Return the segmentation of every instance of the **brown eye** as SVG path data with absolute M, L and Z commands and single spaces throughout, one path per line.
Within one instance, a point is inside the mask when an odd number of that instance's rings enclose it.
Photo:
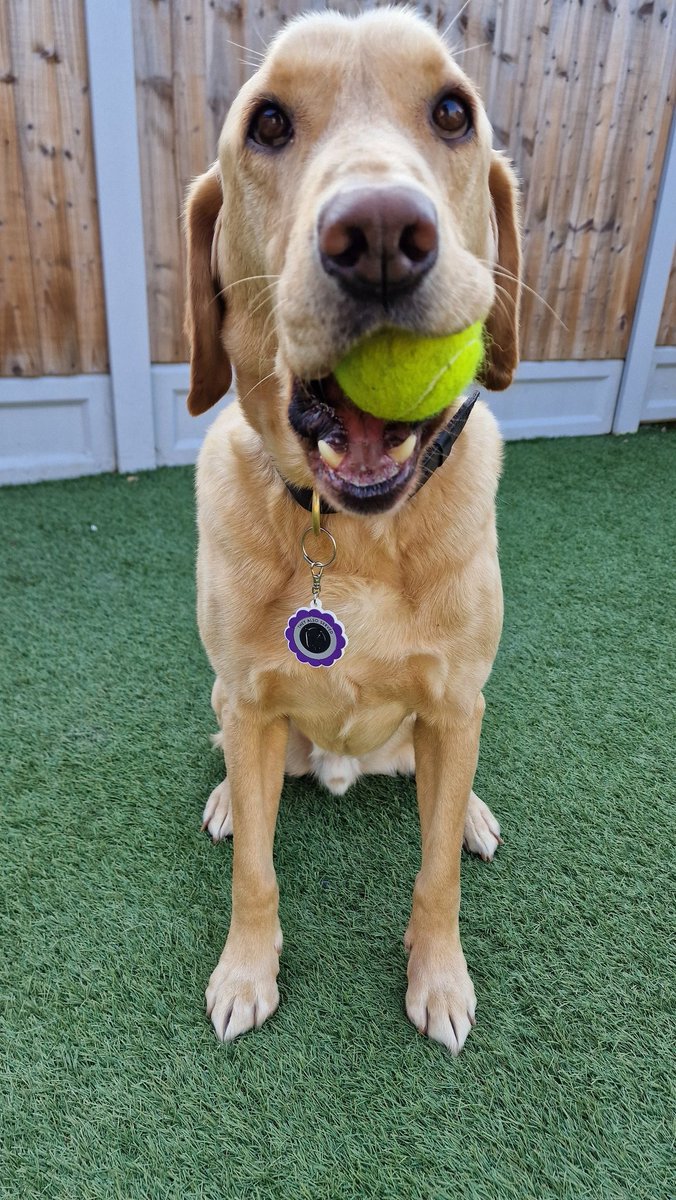
M 450 94 L 441 98 L 435 105 L 432 111 L 432 119 L 440 134 L 445 140 L 454 141 L 464 138 L 472 129 L 472 122 L 471 111 L 466 102 L 457 95 Z
M 261 105 L 252 118 L 247 135 L 250 140 L 259 145 L 267 147 L 278 148 L 285 146 L 291 139 L 293 135 L 293 129 L 290 119 L 282 109 L 273 102 L 267 101 Z

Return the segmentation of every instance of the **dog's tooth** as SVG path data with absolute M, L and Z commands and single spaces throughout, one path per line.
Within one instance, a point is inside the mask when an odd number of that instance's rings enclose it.
M 405 440 L 405 441 L 398 446 L 388 449 L 387 453 L 398 464 L 403 465 L 411 456 L 416 448 L 417 440 L 415 433 L 411 433 Z
M 320 439 L 317 444 L 319 453 L 328 466 L 334 469 L 339 467 L 346 454 L 339 452 L 324 439 Z

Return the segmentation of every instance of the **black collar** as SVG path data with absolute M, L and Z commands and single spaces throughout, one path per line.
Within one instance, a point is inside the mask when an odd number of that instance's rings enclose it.
M 422 488 L 432 475 L 448 458 L 455 442 L 462 431 L 480 394 L 477 390 L 464 401 L 425 453 L 422 465 L 422 478 L 413 496 Z M 311 488 L 300 488 L 283 479 L 287 489 L 296 502 L 308 512 L 312 512 L 312 498 L 313 492 Z M 321 514 L 331 514 L 337 512 L 321 500 Z

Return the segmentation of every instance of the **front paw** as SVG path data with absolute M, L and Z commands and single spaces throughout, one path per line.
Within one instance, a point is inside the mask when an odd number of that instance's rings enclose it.
M 420 1033 L 443 1044 L 455 1055 L 459 1054 L 475 1021 L 476 997 L 460 943 L 437 938 L 414 940 L 410 948 L 408 971 L 409 984 L 406 996 L 406 1013 Z
M 229 936 L 220 959 L 210 978 L 206 991 L 206 1010 L 219 1040 L 227 1042 L 254 1028 L 259 1028 L 279 1005 L 279 994 L 276 980 L 278 973 L 282 940 L 281 929 L 270 945 L 262 946 L 259 940 L 249 942 L 246 938 Z

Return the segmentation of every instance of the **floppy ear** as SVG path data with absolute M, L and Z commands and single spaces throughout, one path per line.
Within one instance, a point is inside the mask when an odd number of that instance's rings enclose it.
M 214 164 L 206 173 L 196 179 L 189 190 L 185 213 L 188 282 L 185 329 L 190 345 L 190 388 L 187 404 L 191 415 L 199 415 L 215 404 L 228 390 L 232 377 L 230 362 L 221 340 L 224 307 L 216 271 L 215 235 L 220 228 L 222 193 L 218 164 Z
M 490 390 L 503 390 L 509 386 L 519 361 L 519 316 L 521 285 L 521 253 L 518 184 L 512 168 L 503 156 L 494 151 L 488 178 L 492 200 L 497 249 L 495 280 L 497 290 L 494 304 L 485 323 L 487 338 L 485 359 L 477 381 Z

